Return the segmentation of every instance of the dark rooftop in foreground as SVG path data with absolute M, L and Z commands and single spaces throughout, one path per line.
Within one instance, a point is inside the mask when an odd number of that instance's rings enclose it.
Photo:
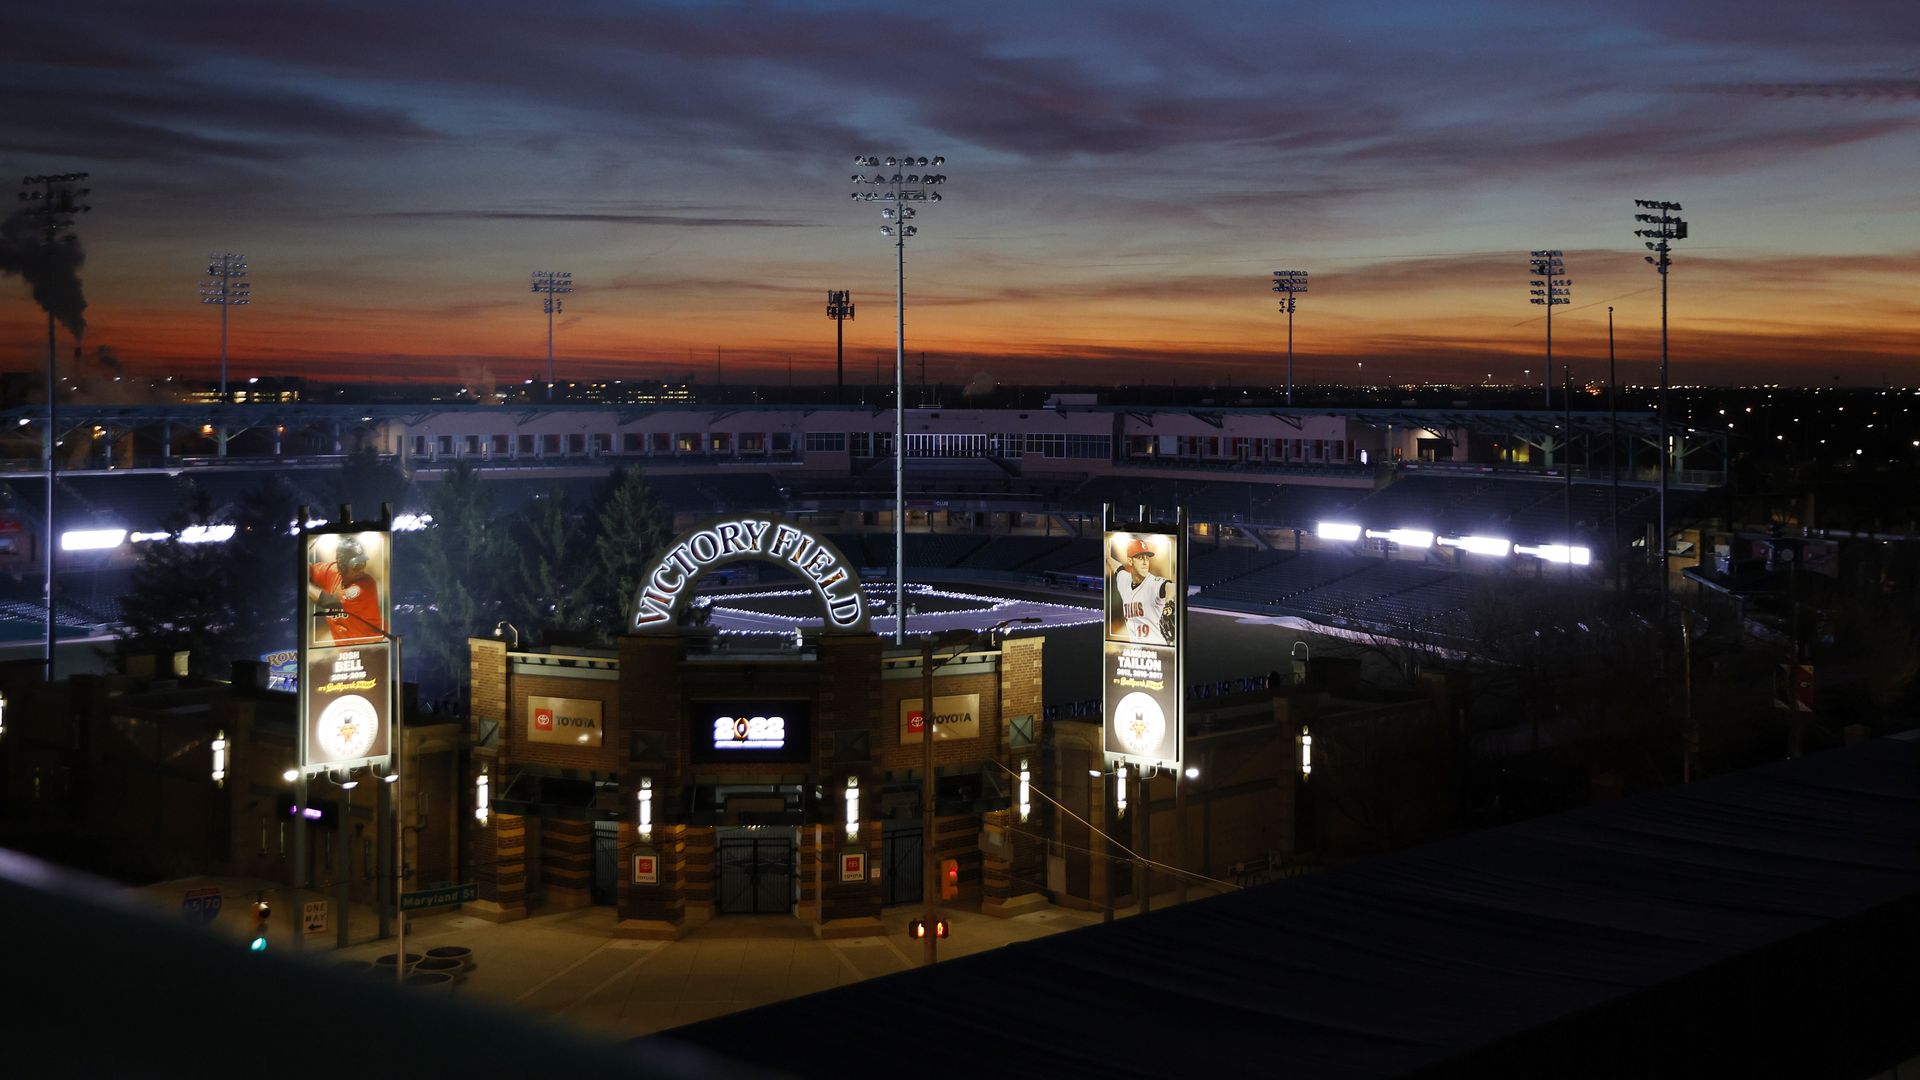
M 1292 1077 L 1753 1075 L 1867 1077 L 1919 1050 L 1920 964 L 1920 741 L 1892 738 L 1441 842 L 1319 873 L 698 1023 L 640 1042 L 642 1048 L 673 1039 L 770 1068 L 849 1077 L 899 1071 L 1000 1077 L 1149 1076 L 1266 1072 Z

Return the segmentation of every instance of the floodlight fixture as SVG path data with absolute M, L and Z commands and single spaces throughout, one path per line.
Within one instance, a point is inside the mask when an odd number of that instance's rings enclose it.
M 251 283 L 245 279 L 249 272 L 244 255 L 228 252 L 217 252 L 208 254 L 207 267 L 207 279 L 200 283 L 200 302 L 204 305 L 218 305 L 221 315 L 221 337 L 219 391 L 221 400 L 226 402 L 228 391 L 228 311 L 229 307 L 249 305 L 251 301 Z
M 1661 352 L 1659 372 L 1658 421 L 1659 430 L 1658 507 L 1658 560 L 1660 583 L 1659 617 L 1663 639 L 1662 664 L 1666 663 L 1666 638 L 1670 588 L 1668 558 L 1668 526 L 1667 503 L 1669 460 L 1673 450 L 1668 434 L 1670 379 L 1668 329 L 1668 279 L 1671 262 L 1671 243 L 1688 237 L 1688 223 L 1678 215 L 1682 208 L 1678 201 L 1634 199 L 1635 207 L 1644 212 L 1635 214 L 1635 220 L 1641 227 L 1633 230 L 1652 254 L 1645 258 L 1661 277 Z
M 827 316 L 836 322 L 836 391 L 844 388 L 844 322 L 855 318 L 856 305 L 851 300 L 850 290 L 829 290 L 826 311 Z
M 1428 549 L 1434 545 L 1435 535 L 1432 531 L 1406 528 L 1397 528 L 1383 531 L 1367 529 L 1364 534 L 1368 539 L 1383 539 L 1404 547 Z
M 1288 316 L 1288 344 L 1286 378 L 1286 402 L 1290 407 L 1293 403 L 1293 315 L 1296 309 L 1295 296 L 1309 291 L 1309 272 L 1302 270 L 1274 270 L 1272 274 L 1271 290 L 1282 295 L 1278 309 Z
M 73 530 L 62 533 L 60 539 L 61 549 L 65 551 L 88 551 L 111 550 L 118 548 L 127 538 L 127 530 L 116 528 L 105 529 Z
M 1536 546 L 1516 545 L 1513 550 L 1517 554 L 1535 557 L 1551 563 L 1585 566 L 1590 564 L 1591 558 L 1590 547 L 1561 544 L 1545 544 Z
M 45 389 L 46 433 L 42 449 L 45 474 L 43 532 L 43 599 L 45 630 L 43 661 L 45 685 L 55 684 L 57 623 L 55 605 L 56 558 L 54 496 L 59 463 L 55 453 L 58 442 L 57 393 L 59 385 L 55 306 L 46 304 L 47 347 Z M 62 232 L 72 227 L 78 215 L 90 212 L 91 206 L 82 201 L 92 189 L 76 186 L 90 176 L 84 172 L 23 176 L 18 213 L 39 227 L 42 252 L 50 257 L 62 240 Z M 63 239 L 72 245 L 72 236 Z
M 1316 524 L 1315 534 L 1318 539 L 1334 541 L 1350 542 L 1360 540 L 1363 530 L 1359 524 L 1331 522 L 1320 522 Z
M 1552 307 L 1569 304 L 1572 279 L 1563 277 L 1564 267 L 1562 253 L 1559 249 L 1537 249 L 1530 252 L 1529 263 L 1531 304 L 1546 306 L 1546 327 L 1545 407 L 1552 409 L 1553 367 L 1551 346 L 1552 340 Z
M 559 297 L 572 292 L 574 283 L 572 273 L 567 271 L 535 270 L 530 273 L 530 292 L 543 296 L 542 306 L 548 322 L 548 360 L 546 376 L 547 399 L 551 402 L 555 383 L 554 340 L 554 316 L 563 312 L 563 301 Z
M 894 645 L 906 643 L 905 563 L 904 398 L 904 327 L 905 323 L 904 256 L 906 239 L 918 234 L 917 226 L 911 224 L 919 209 L 914 204 L 940 202 L 948 175 L 935 171 L 945 165 L 944 156 L 863 154 L 854 156 L 855 167 L 876 172 L 853 172 L 849 180 L 858 187 L 849 194 L 853 201 L 883 204 L 881 234 L 893 239 L 896 255 L 896 329 L 894 465 L 895 485 L 894 520 L 895 548 Z
M 1497 557 L 1506 557 L 1511 553 L 1513 546 L 1509 539 L 1469 535 L 1460 537 L 1439 537 L 1438 542 L 1439 546 L 1454 547 L 1472 554 Z

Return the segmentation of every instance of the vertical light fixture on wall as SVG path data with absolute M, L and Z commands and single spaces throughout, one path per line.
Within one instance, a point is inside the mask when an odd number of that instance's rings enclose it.
M 477 822 L 484 826 L 488 823 L 490 815 L 490 780 L 487 772 L 484 768 L 476 775 L 475 788 L 475 804 L 474 815 Z
M 223 730 L 218 732 L 211 745 L 212 753 L 212 778 L 218 787 L 224 787 L 228 769 L 228 743 Z
M 1300 766 L 1302 778 L 1309 779 L 1312 771 L 1312 738 L 1309 728 L 1303 725 L 1300 736 Z
M 1122 763 L 1115 771 L 1116 809 L 1116 816 L 1124 817 L 1128 808 L 1128 767 Z
M 848 776 L 844 796 L 846 808 L 845 825 L 846 838 L 850 841 L 857 840 L 860 828 L 860 794 L 859 781 L 856 776 Z
M 639 838 L 642 842 L 651 842 L 653 837 L 653 783 L 651 778 L 641 778 L 638 794 L 638 813 L 637 830 Z
M 1032 806 L 1031 799 L 1031 773 L 1028 758 L 1020 761 L 1018 777 L 1018 805 L 1019 819 L 1023 824 L 1029 821 Z

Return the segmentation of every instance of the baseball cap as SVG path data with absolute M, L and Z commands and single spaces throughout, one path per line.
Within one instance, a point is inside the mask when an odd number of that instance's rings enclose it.
M 1126 549 L 1126 560 L 1142 555 L 1153 555 L 1153 550 L 1150 544 L 1142 539 L 1135 539 L 1129 543 Z

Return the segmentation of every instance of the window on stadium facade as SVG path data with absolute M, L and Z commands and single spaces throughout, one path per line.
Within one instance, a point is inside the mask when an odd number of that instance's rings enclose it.
M 837 432 L 807 432 L 804 437 L 804 449 L 808 452 L 844 452 L 847 448 L 847 437 L 845 433 Z

